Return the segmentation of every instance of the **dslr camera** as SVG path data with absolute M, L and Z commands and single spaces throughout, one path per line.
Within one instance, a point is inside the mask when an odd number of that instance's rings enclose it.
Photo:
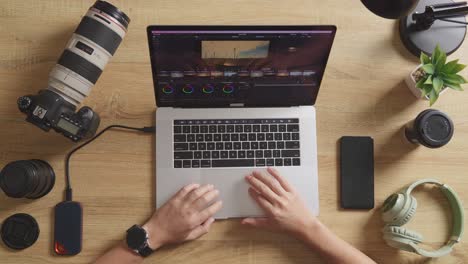
M 100 120 L 99 115 L 89 107 L 85 106 L 76 111 L 78 107 L 89 94 L 93 86 L 97 81 L 108 62 L 115 52 L 126 34 L 130 20 L 128 16 L 110 3 L 103 1 L 96 1 L 83 18 L 73 34 L 57 63 L 50 73 L 48 87 L 35 95 L 26 95 L 18 98 L 17 104 L 20 111 L 27 115 L 26 121 L 31 123 L 46 131 L 52 129 L 76 142 L 94 136 L 99 126 Z

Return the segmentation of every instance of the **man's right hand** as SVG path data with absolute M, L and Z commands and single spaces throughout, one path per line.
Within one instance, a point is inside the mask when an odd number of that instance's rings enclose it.
M 317 251 L 324 259 L 328 263 L 337 263 L 341 264 L 354 263 L 363 263 L 376 264 L 373 260 L 335 235 L 323 225 L 309 211 L 300 197 L 297 191 L 274 169 L 268 168 L 268 174 L 256 171 L 246 177 L 246 179 L 251 186 L 249 193 L 253 198 L 266 213 L 266 217 L 262 218 L 246 218 L 241 223 L 257 227 L 263 227 L 275 231 L 284 231 L 289 233 L 306 243 L 312 249 Z
M 219 191 L 215 189 L 213 185 L 205 185 L 201 186 L 197 184 L 191 184 L 184 187 L 167 202 L 162 207 L 158 209 L 143 227 L 149 232 L 150 246 L 153 250 L 167 244 L 178 243 L 196 239 L 208 232 L 211 225 L 214 221 L 213 215 L 221 209 L 222 205 L 222 201 L 216 201 L 219 195 Z
M 243 224 L 259 227 L 263 227 L 275 231 L 285 231 L 297 237 L 304 236 L 304 232 L 310 229 L 319 222 L 309 211 L 296 190 L 273 168 L 267 168 L 268 174 L 256 171 L 246 177 L 246 179 L 251 186 L 249 189 L 249 193 L 252 197 L 266 213 L 266 217 L 262 218 L 247 218 L 242 221 Z

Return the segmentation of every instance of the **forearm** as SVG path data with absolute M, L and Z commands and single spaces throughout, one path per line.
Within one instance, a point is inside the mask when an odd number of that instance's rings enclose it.
M 138 264 L 143 261 L 143 257 L 142 257 L 131 250 L 125 243 L 126 242 L 121 242 L 113 248 L 107 252 L 98 259 L 96 260 L 95 264 Z M 159 240 L 161 231 L 159 231 L 157 227 L 152 227 L 151 225 L 145 224 L 143 227 L 149 235 L 148 245 L 154 250 L 156 250 L 164 244 Z
M 146 255 L 150 250 L 154 251 L 165 245 L 179 243 L 196 239 L 207 233 L 214 220 L 213 216 L 222 208 L 222 202 L 217 200 L 219 193 L 212 185 L 189 184 L 177 192 L 174 196 L 155 212 L 149 220 L 142 227 L 134 226 L 127 231 L 126 243 L 120 243 L 95 261 L 95 264 L 140 264 L 144 259 L 130 249 L 137 249 L 141 254 Z
M 144 258 L 136 254 L 126 247 L 124 243 L 122 242 L 121 242 L 113 248 L 100 257 L 95 261 L 95 264 L 137 264 L 142 263 L 143 259 Z
M 363 264 L 368 263 L 375 263 L 373 260 L 343 240 L 338 237 L 325 226 L 317 220 L 308 227 L 307 230 L 297 236 L 308 246 L 315 251 L 325 260 L 329 263 L 338 263 L 342 264 L 351 263 L 359 263 Z

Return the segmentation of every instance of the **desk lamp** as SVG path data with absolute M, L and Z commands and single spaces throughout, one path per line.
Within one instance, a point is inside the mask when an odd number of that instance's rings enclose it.
M 400 38 L 407 49 L 413 54 L 418 57 L 422 51 L 430 56 L 437 44 L 449 55 L 458 49 L 463 42 L 467 31 L 466 26 L 468 24 L 465 17 L 468 13 L 468 6 L 466 2 L 455 2 L 448 0 L 361 0 L 366 7 L 375 14 L 382 17 L 390 19 L 399 19 L 399 26 Z

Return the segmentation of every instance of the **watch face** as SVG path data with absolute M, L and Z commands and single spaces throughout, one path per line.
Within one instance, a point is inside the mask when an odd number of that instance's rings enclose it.
M 139 249 L 143 246 L 146 241 L 146 231 L 142 228 L 138 226 L 134 226 L 128 230 L 126 240 L 128 247 L 134 250 L 138 250 Z

